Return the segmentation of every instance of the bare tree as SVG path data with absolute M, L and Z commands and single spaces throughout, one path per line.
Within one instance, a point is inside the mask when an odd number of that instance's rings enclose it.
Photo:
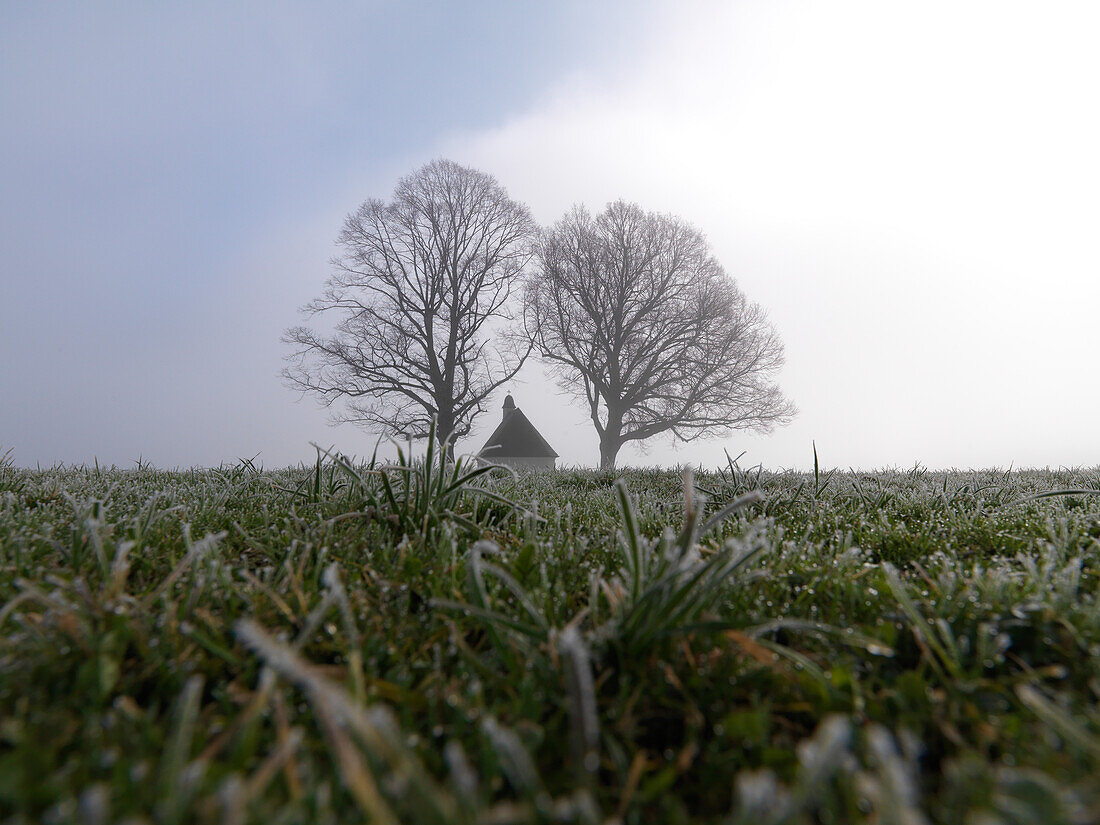
M 542 358 L 550 363 L 562 390 L 585 401 L 600 441 L 601 468 L 613 468 L 621 445 L 666 433 L 683 440 L 745 428 L 766 431 L 789 420 L 796 412 L 770 378 L 783 362 L 783 346 L 761 307 L 749 302 L 712 254 L 703 234 L 676 217 L 645 212 L 637 205 L 619 201 L 594 218 L 579 206 L 539 238 L 535 270 L 525 283 L 525 325 Z
M 529 261 L 533 223 L 527 208 L 513 201 L 491 175 L 438 159 L 399 181 L 389 204 L 372 198 L 347 218 L 338 239 L 340 250 L 322 296 L 302 308 L 307 317 L 332 316 L 335 327 L 327 334 L 302 326 L 287 329 L 283 341 L 297 346 L 283 375 L 290 386 L 316 395 L 326 407 L 344 399 L 344 410 L 333 417 L 396 435 L 423 437 L 435 416 L 441 438 L 465 436 L 488 395 L 514 376 L 531 350 L 510 342 L 490 343 L 491 325 L 510 320 L 508 300 L 515 281 Z

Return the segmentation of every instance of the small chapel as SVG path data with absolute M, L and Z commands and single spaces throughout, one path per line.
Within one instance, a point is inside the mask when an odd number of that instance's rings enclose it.
M 554 469 L 558 455 L 519 408 L 515 404 L 513 397 L 509 393 L 504 400 L 502 420 L 479 452 L 478 457 L 482 462 L 519 468 Z

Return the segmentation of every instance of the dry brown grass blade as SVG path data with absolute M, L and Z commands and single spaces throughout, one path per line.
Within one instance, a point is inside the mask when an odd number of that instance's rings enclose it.
M 736 643 L 743 652 L 757 662 L 771 668 L 776 668 L 781 658 L 775 652 L 760 644 L 742 631 L 734 630 L 727 630 L 724 634 L 727 638 Z
M 638 750 L 633 757 L 623 789 L 616 815 L 616 821 L 623 821 L 642 777 L 647 767 L 648 759 L 646 752 Z
M 362 811 L 370 817 L 370 821 L 385 825 L 398 825 L 398 819 L 382 796 L 371 772 L 349 736 L 338 721 L 324 697 L 314 697 L 313 708 L 329 742 L 335 753 L 335 760 L 346 785 Z
M 376 806 L 374 793 L 377 789 L 359 750 L 347 733 L 352 732 L 367 751 L 407 785 L 408 793 L 433 806 L 442 820 L 451 821 L 454 815 L 454 800 L 436 784 L 399 739 L 387 709 L 383 707 L 367 709 L 353 700 L 345 690 L 322 675 L 288 645 L 274 639 L 258 624 L 243 618 L 235 624 L 236 635 L 274 670 L 304 692 L 321 720 L 342 771 L 347 771 L 346 776 L 350 788 L 361 803 Z
M 284 776 L 291 798 L 297 800 L 301 798 L 304 792 L 298 773 L 297 764 L 294 751 L 291 751 L 283 765 Z M 281 692 L 276 692 L 274 696 L 274 713 L 279 741 L 284 742 L 289 738 L 291 731 L 285 700 Z
M 362 810 L 374 821 L 388 825 L 397 825 L 398 820 L 382 796 L 372 775 L 362 756 L 345 729 L 352 717 L 365 716 L 362 708 L 352 705 L 340 689 L 321 676 L 290 648 L 272 638 L 257 623 L 242 619 L 236 626 L 237 633 L 246 645 L 254 649 L 274 671 L 298 686 L 306 693 L 328 741 L 333 750 L 336 763 L 344 782 Z M 373 727 L 371 720 L 361 719 L 360 726 Z
M 299 728 L 292 728 L 285 735 L 281 735 L 278 743 L 274 749 L 248 779 L 245 784 L 245 791 L 248 799 L 256 799 L 261 795 L 280 769 L 290 762 L 303 739 L 303 731 Z
M 233 720 L 232 724 L 227 727 L 205 747 L 198 758 L 207 761 L 211 760 L 247 725 L 268 705 L 275 683 L 275 672 L 265 667 L 261 672 L 259 685 L 247 707 Z

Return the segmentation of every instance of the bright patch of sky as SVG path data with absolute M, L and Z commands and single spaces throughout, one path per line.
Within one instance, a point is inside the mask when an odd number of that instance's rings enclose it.
M 1100 388 L 1094 363 L 1100 351 L 1100 255 L 1093 237 L 1100 219 L 1099 9 L 1092 2 L 748 2 L 635 4 L 415 3 L 335 4 L 50 5 L 0 8 L 0 442 L 22 464 L 92 461 L 126 465 L 139 456 L 163 466 L 217 463 L 255 454 L 269 467 L 308 458 L 310 440 L 362 455 L 375 439 L 348 426 L 330 430 L 321 411 L 280 384 L 281 330 L 299 321 L 296 308 L 320 291 L 342 218 L 367 197 L 386 197 L 399 176 L 440 155 L 489 171 L 547 224 L 577 201 L 596 209 L 619 196 L 684 216 L 701 228 L 747 295 L 766 307 L 788 348 L 780 383 L 802 411 L 794 423 L 768 437 L 745 434 L 678 447 L 660 439 L 619 455 L 622 463 L 724 463 L 723 448 L 769 467 L 809 465 L 812 439 L 830 467 L 1100 465 Z M 557 395 L 533 365 L 511 390 L 567 464 L 594 464 L 596 438 L 582 411 Z M 463 447 L 474 450 L 499 420 L 494 408 Z

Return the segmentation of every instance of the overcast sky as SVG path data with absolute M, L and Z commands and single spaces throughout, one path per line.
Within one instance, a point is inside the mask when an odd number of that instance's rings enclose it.
M 794 423 L 767 437 L 746 433 L 679 446 L 662 439 L 620 453 L 620 464 L 724 463 L 723 448 L 770 468 L 810 466 L 813 440 L 826 466 L 863 467 L 1100 466 L 1100 105 L 1100 6 L 1093 2 L 831 0 L 826 2 L 394 2 L 371 3 L 0 4 L 0 445 L 21 465 L 92 462 L 130 466 L 140 457 L 159 466 L 213 465 L 255 455 L 270 468 L 310 457 L 310 440 L 363 456 L 376 438 L 348 425 L 331 428 L 325 412 L 281 384 L 282 330 L 301 321 L 296 309 L 321 291 L 343 217 L 368 197 L 388 197 L 398 177 L 439 156 L 490 172 L 546 224 L 578 201 L 596 210 L 617 197 L 685 217 L 707 234 L 719 258 L 749 297 L 766 307 L 787 348 L 780 384 L 801 411 Z M 596 437 L 582 410 L 556 394 L 533 364 L 511 388 L 517 402 L 569 465 L 597 463 Z M 461 449 L 475 451 L 497 422 L 503 393 Z

